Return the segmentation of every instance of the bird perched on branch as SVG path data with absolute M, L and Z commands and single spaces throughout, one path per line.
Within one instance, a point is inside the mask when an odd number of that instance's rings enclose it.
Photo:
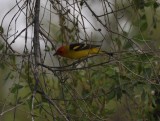
M 90 55 L 102 53 L 105 53 L 102 51 L 100 51 L 100 45 L 95 45 L 80 43 L 73 43 L 75 44 L 65 45 L 58 48 L 54 55 L 60 55 L 60 56 L 72 59 L 78 59 L 89 56 Z M 108 53 L 106 53 L 110 55 L 112 54 Z

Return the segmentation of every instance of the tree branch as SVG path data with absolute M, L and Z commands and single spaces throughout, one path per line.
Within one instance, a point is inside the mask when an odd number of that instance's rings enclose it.
M 40 27 L 39 24 L 39 20 L 40 4 L 40 0 L 36 0 L 35 4 L 34 15 L 35 15 L 34 18 L 34 34 L 33 43 L 34 51 L 35 65 L 34 72 L 35 84 L 33 92 L 32 101 L 32 108 L 31 112 L 32 116 L 32 121 L 34 121 L 34 116 L 33 118 L 34 112 L 34 102 L 37 89 L 39 82 L 39 75 L 38 68 L 38 64 L 40 61 L 40 48 L 39 35 L 39 31 Z

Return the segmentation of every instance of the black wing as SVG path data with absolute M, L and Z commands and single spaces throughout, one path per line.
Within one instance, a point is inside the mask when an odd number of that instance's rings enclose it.
M 72 43 L 74 44 L 70 44 L 70 50 L 78 51 L 83 50 L 90 49 L 98 47 L 100 47 L 100 45 L 93 45 L 81 43 Z

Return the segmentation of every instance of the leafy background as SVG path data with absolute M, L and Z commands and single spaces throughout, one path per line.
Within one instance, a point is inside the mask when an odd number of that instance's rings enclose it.
M 149 120 L 154 121 L 159 120 L 160 113 L 159 96 L 159 69 L 160 71 L 159 61 L 159 1 L 151 0 L 137 0 L 103 1 L 68 0 L 41 1 L 39 13 L 35 13 L 35 8 L 36 2 L 32 0 L 28 1 L 20 0 L 8 6 L 9 10 L 1 18 L 1 25 L 0 30 L 1 34 L 0 53 L 0 88 L 1 92 L 0 107 L 0 120 L 5 121 L 26 121 L 30 120 L 35 121 L 42 121 L 46 120 L 51 121 L 70 121 L 101 121 L 105 120 L 110 121 Z M 72 60 L 52 55 L 58 47 L 64 44 L 72 43 L 73 42 L 82 42 L 102 45 L 102 50 L 113 53 L 113 56 L 102 54 L 96 55 L 79 60 Z M 39 37 L 40 47 L 35 56 L 34 51 L 35 46 L 33 38 L 35 37 L 34 30 L 36 21 L 40 25 Z M 40 14 L 40 20 L 34 21 L 35 14 Z M 39 55 L 40 62 L 36 63 L 36 55 Z

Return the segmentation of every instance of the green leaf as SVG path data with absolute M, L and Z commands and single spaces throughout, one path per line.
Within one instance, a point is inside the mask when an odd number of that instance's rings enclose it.
M 119 38 L 115 38 L 115 40 L 114 40 L 119 47 L 122 45 L 121 40 Z
M 0 49 L 1 51 L 4 47 L 4 44 L 0 44 Z
M 144 16 L 141 16 L 140 21 L 140 29 L 141 31 L 145 31 L 147 29 L 148 25 L 146 15 L 142 15 Z
M 144 39 L 142 35 L 140 34 L 137 35 L 132 38 L 137 42 L 142 42 L 143 38 Z
M 108 93 L 107 98 L 108 100 L 112 100 L 115 96 L 115 91 L 112 91 L 112 90 Z
M 151 77 L 152 71 L 152 69 L 150 68 L 144 68 L 144 76 L 147 77 Z
M 132 84 L 134 86 L 132 87 L 140 86 L 138 85 L 142 86 L 146 83 L 139 81 L 137 81 Z
M 16 59 L 15 55 L 11 55 L 10 58 L 13 62 L 15 65 Z
M 131 41 L 127 41 L 126 43 L 125 41 L 124 48 L 124 49 L 128 49 L 133 47 L 133 43 Z
M 32 110 L 32 98 L 28 99 L 30 100 L 27 100 L 28 106 L 29 104 L 29 109 Z
M 110 77 L 117 75 L 116 74 L 116 72 L 114 68 L 113 67 L 110 67 L 106 68 L 106 69 L 105 73 Z
M 160 5 L 156 2 L 154 2 L 154 7 L 156 10 L 159 6 Z
M 146 30 L 148 26 L 147 22 L 145 21 L 146 22 L 141 22 L 140 27 L 140 29 L 142 32 Z
M 49 46 L 48 45 L 44 47 L 46 48 L 43 50 L 49 52 L 51 50 Z
M 156 29 L 157 27 L 157 17 L 155 16 L 153 16 L 153 28 Z
M 141 101 L 144 102 L 146 98 L 146 93 L 144 89 L 143 90 L 141 96 Z
M 143 1 L 145 0 L 134 0 L 134 3 L 137 9 L 144 9 L 145 2 Z
M 150 1 L 148 2 L 147 2 L 143 5 L 146 7 L 151 7 L 154 3 L 154 1 Z
M 142 71 L 143 70 L 142 63 L 138 63 L 138 73 L 139 75 Z
M 153 57 L 153 55 L 152 54 L 148 54 L 147 53 L 139 55 L 140 59 L 146 62 L 147 60 L 147 63 L 150 59 L 150 62 Z
M 116 94 L 117 100 L 121 99 L 122 95 L 122 91 L 120 87 L 116 89 Z
M 11 75 L 11 72 L 9 72 L 6 76 L 4 80 L 4 82 L 8 82 L 7 81 Z
M 4 30 L 2 26 L 0 26 L 0 34 L 4 33 Z
M 10 92 L 13 93 L 17 92 L 19 89 L 23 88 L 23 86 L 19 84 L 15 84 L 13 88 L 11 88 Z
M 0 63 L 0 67 L 3 71 L 5 68 L 5 67 L 4 63 Z
M 145 14 L 143 14 L 140 18 L 140 20 L 136 20 L 134 23 L 135 26 L 139 27 L 142 32 L 146 30 L 148 27 L 147 19 Z

